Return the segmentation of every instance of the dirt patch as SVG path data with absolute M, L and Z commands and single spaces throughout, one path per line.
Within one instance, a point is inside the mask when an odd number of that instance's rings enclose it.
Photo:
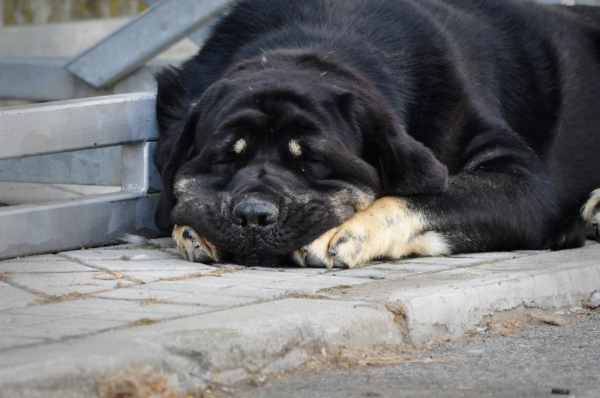
M 10 278 L 11 277 L 5 274 L 0 274 L 0 282 L 5 282 L 6 284 Z

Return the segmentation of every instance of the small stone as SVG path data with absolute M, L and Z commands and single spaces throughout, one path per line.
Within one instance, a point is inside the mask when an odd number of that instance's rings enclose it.
M 551 392 L 552 394 L 561 395 L 569 395 L 570 393 L 570 391 L 568 389 L 564 388 L 553 388 Z
M 564 315 L 564 311 L 556 311 L 555 314 L 560 315 Z
M 559 316 L 546 315 L 543 315 L 539 316 L 535 316 L 535 318 L 544 323 L 545 323 L 556 326 L 562 326 L 566 324 L 566 323 L 565 319 Z
M 600 292 L 594 292 L 588 299 L 584 301 L 584 303 L 587 307 L 591 309 L 595 309 L 600 307 Z

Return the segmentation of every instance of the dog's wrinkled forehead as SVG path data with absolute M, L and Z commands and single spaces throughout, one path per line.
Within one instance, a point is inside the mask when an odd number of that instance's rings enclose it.
M 258 148 L 276 148 L 295 158 L 309 156 L 311 151 L 327 151 L 328 142 L 334 144 L 339 151 L 345 147 L 356 154 L 359 150 L 357 143 L 346 135 L 344 140 L 336 132 L 339 128 L 339 118 L 332 109 L 328 96 L 335 95 L 328 93 L 326 88 L 321 87 L 311 90 L 294 80 L 295 74 L 273 74 L 267 78 L 264 72 L 259 71 L 237 80 L 224 80 L 216 84 L 208 90 L 197 105 L 201 110 L 196 136 L 200 145 L 207 145 L 218 151 L 225 150 L 238 155 L 250 154 Z

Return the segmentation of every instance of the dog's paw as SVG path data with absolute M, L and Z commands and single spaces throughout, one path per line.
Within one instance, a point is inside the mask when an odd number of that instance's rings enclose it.
M 588 226 L 598 241 L 600 241 L 600 189 L 595 189 L 591 194 L 589 199 L 582 209 L 582 215 Z
M 172 235 L 178 251 L 184 259 L 194 262 L 200 262 L 204 263 L 211 262 L 218 262 L 218 259 L 216 247 L 205 239 L 204 237 L 197 234 L 195 230 L 187 226 L 175 226 Z
M 414 210 L 410 210 L 403 199 L 390 197 L 386 197 L 378 200 L 365 210 L 357 213 L 343 224 L 328 231 L 314 241 L 292 254 L 292 260 L 301 266 L 354 268 L 363 265 L 371 260 L 384 257 L 391 259 L 397 259 L 412 254 L 428 256 L 445 255 L 451 253 L 451 248 L 442 234 L 427 229 L 427 223 L 425 215 Z
M 354 268 L 382 255 L 387 251 L 385 247 L 390 241 L 386 236 L 382 236 L 381 226 L 371 224 L 366 214 L 359 213 L 341 225 L 328 231 L 314 241 L 294 253 L 291 258 L 299 265 L 311 267 L 327 267 Z
M 314 241 L 309 244 L 304 246 L 302 249 L 294 251 L 291 256 L 292 261 L 303 267 L 323 267 L 332 268 L 334 264 L 330 255 L 328 254 L 329 244 L 332 238 L 340 228 L 336 227 L 326 232 Z

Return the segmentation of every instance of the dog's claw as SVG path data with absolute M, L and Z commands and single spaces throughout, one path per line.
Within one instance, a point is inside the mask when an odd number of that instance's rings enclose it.
M 307 267 L 306 260 L 307 253 L 304 249 L 300 249 L 293 252 L 290 256 L 293 262 L 302 267 Z
M 216 248 L 202 237 L 195 232 L 191 227 L 185 226 L 175 226 L 172 235 L 178 251 L 183 258 L 189 261 L 206 263 L 218 261 L 216 253 Z

